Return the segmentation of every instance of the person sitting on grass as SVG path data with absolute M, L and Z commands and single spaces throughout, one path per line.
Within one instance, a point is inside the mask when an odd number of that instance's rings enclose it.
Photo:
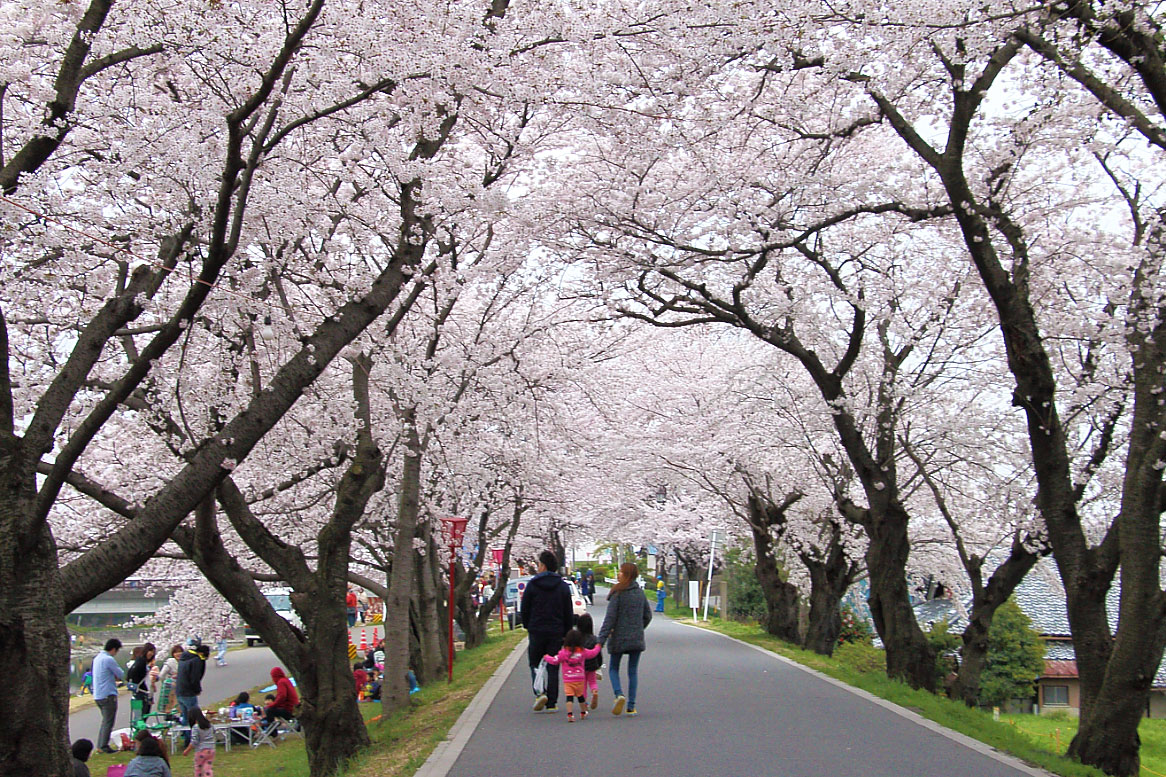
M 361 700 L 365 687 L 368 683 L 369 679 L 369 675 L 363 663 L 358 662 L 353 664 L 353 672 L 356 689 L 358 696 L 358 700 Z
M 159 740 L 146 732 L 146 736 L 138 739 L 137 756 L 131 761 L 123 774 L 123 777 L 172 777 L 169 765 L 165 757 L 165 752 Z
M 91 740 L 82 738 L 72 743 L 71 750 L 73 773 L 73 777 L 90 777 L 90 773 L 87 765 L 87 762 L 94 748 L 94 744 Z

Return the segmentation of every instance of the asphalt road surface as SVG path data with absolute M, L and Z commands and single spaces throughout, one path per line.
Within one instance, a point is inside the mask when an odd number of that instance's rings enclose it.
M 275 666 L 282 666 L 268 647 L 232 649 L 227 656 L 227 666 L 221 667 L 215 664 L 212 653 L 202 682 L 203 692 L 200 696 L 200 703 L 211 705 L 236 695 L 240 691 L 270 684 L 270 669 Z M 70 741 L 84 737 L 96 741 L 100 725 L 100 712 L 94 705 L 70 715 Z M 119 699 L 115 729 L 128 727 L 130 702 L 128 693 L 123 687 Z M 367 629 L 367 640 L 372 641 L 377 636 L 383 636 L 383 626 L 358 626 L 352 629 L 353 641 L 358 648 L 361 643 L 362 627 Z M 253 703 L 262 704 L 262 699 L 253 699 Z
M 485 773 L 521 775 L 588 773 L 664 777 L 723 775 L 801 777 L 1017 777 L 1040 772 L 1022 770 L 977 751 L 830 682 L 742 644 L 657 616 L 647 630 L 647 651 L 642 655 L 636 719 L 611 715 L 611 687 L 606 675 L 601 684 L 600 705 L 585 721 L 567 722 L 562 698 L 557 714 L 532 713 L 529 669 L 524 656 L 506 680 L 450 771 L 450 777 L 478 777 Z M 590 610 L 598 626 L 604 614 L 601 595 Z M 627 692 L 625 660 L 623 687 Z

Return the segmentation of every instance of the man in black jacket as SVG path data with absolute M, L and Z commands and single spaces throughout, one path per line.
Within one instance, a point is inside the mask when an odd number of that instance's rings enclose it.
M 528 581 L 521 600 L 521 621 L 529 637 L 528 658 L 533 683 L 535 671 L 544 655 L 555 655 L 562 647 L 564 637 L 573 624 L 573 606 L 569 586 L 557 573 L 559 560 L 551 550 L 544 550 L 539 557 L 539 573 Z M 558 666 L 548 665 L 547 685 L 544 693 L 536 697 L 533 708 L 536 712 L 545 709 L 548 713 L 557 711 L 559 687 Z
M 201 692 L 201 681 L 205 673 L 205 667 L 206 661 L 210 654 L 210 646 L 201 644 L 196 647 L 192 646 L 179 658 L 175 687 L 175 694 L 178 705 L 181 710 L 184 725 L 190 726 L 189 710 L 198 707 L 198 696 Z M 189 745 L 190 739 L 189 729 L 184 735 L 184 742 Z

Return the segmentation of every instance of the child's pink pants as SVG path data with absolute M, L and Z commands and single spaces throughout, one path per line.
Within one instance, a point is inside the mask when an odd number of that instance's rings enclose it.
M 213 777 L 213 760 L 215 754 L 213 750 L 199 750 L 195 752 L 194 761 L 194 771 L 195 777 Z

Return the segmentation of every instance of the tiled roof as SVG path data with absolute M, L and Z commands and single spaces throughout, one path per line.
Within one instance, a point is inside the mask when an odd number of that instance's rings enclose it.
M 959 614 L 954 600 L 940 598 L 919 603 L 913 606 L 918 623 L 924 631 L 928 631 L 933 624 L 946 620 L 949 625 L 948 632 L 956 634 L 961 633 L 966 626 L 966 622 Z
M 1041 676 L 1043 678 L 1076 678 L 1078 675 L 1077 665 L 1075 660 L 1046 660 L 1044 670 Z
M 1045 639 L 1046 677 L 1077 677 L 1075 656 L 1068 622 L 1064 591 L 1053 562 L 1047 559 L 1038 564 L 1024 579 L 1014 592 L 1013 597 L 1032 622 L 1032 628 Z M 936 599 L 913 606 L 919 623 L 925 631 L 934 623 L 947 618 L 952 633 L 961 633 L 966 624 L 954 602 L 947 599 Z M 1107 615 L 1111 631 L 1116 631 L 1120 596 L 1120 581 L 1116 577 L 1107 595 Z M 1156 689 L 1166 689 L 1166 661 L 1160 664 L 1152 685 Z

